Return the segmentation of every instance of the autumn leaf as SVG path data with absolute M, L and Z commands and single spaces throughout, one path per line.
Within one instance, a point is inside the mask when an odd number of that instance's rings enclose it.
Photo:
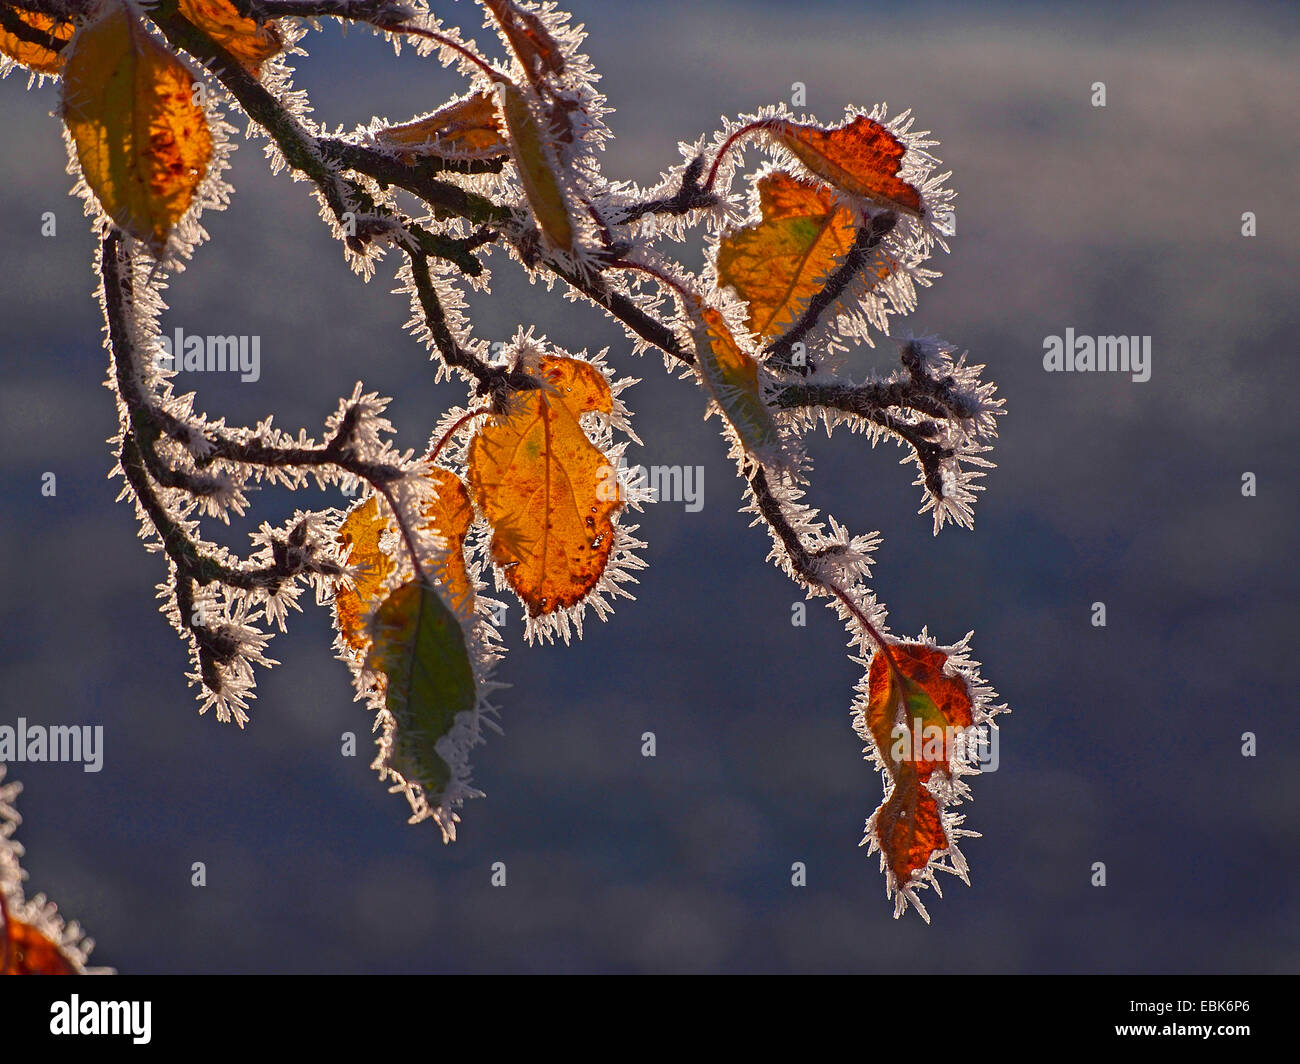
M 693 334 L 699 369 L 706 386 L 727 420 L 736 431 L 746 451 L 757 456 L 769 456 L 780 443 L 780 433 L 769 408 L 760 394 L 757 362 L 741 347 L 716 309 L 700 307 L 697 311 Z
M 349 565 L 359 570 L 352 586 L 338 588 L 335 596 L 334 607 L 337 624 L 345 640 L 355 650 L 363 652 L 370 643 L 365 622 L 373 602 L 377 600 L 388 577 L 396 567 L 395 561 L 380 549 L 380 538 L 390 528 L 387 511 L 382 508 L 379 496 L 372 496 L 352 507 L 338 531 L 338 542 L 345 548 Z
M 921 754 L 901 759 L 911 764 L 922 780 L 927 780 L 936 769 L 947 771 L 950 729 L 965 729 L 973 724 L 972 701 L 965 682 L 959 677 L 944 672 L 947 655 L 937 648 L 923 644 L 901 643 L 874 654 L 868 672 L 867 721 L 883 764 L 888 768 L 898 763 L 892 752 L 898 748 L 901 727 L 907 730 L 903 747 L 908 754 Z M 927 753 L 937 733 L 945 740 L 940 756 L 930 758 Z M 919 735 L 916 726 L 917 719 L 921 722 Z
M 533 617 L 576 605 L 597 585 L 608 563 L 615 540 L 612 518 L 622 506 L 616 491 L 608 491 L 610 462 L 588 439 L 579 420 L 585 412 L 611 413 L 614 401 L 608 384 L 597 368 L 581 360 L 543 355 L 536 370 L 545 387 L 513 394 L 509 410 L 482 424 L 469 449 L 469 477 L 476 504 L 493 529 L 492 556 Z
M 542 230 L 555 246 L 564 249 L 573 248 L 574 230 L 567 199 L 557 177 L 546 139 L 524 91 L 510 83 L 501 86 L 503 104 L 502 108 L 518 173 L 528 202 Z
M 465 563 L 464 546 L 465 538 L 474 519 L 473 509 L 466 486 L 454 473 L 440 467 L 433 467 L 429 477 L 437 485 L 437 498 L 426 508 L 425 515 L 430 529 L 443 539 L 448 553 L 435 566 L 435 580 L 444 592 L 453 610 L 460 616 L 468 616 L 473 609 L 475 590 Z
M 831 188 L 778 171 L 759 179 L 761 222 L 726 235 L 720 242 L 717 258 L 718 284 L 731 286 L 748 305 L 749 330 L 763 337 L 778 337 L 795 324 L 810 300 L 822 289 L 825 278 L 852 247 L 857 231 L 858 214 L 841 204 Z
M 878 122 L 862 114 L 846 125 L 828 129 L 815 125 L 777 119 L 766 126 L 772 136 L 793 154 L 812 172 L 838 189 L 885 207 L 919 217 L 924 212 L 920 194 L 917 188 L 898 178 L 906 148 L 899 137 Z
M 274 22 L 261 23 L 241 15 L 229 0 L 179 0 L 178 8 L 181 15 L 203 30 L 251 72 L 257 75 L 263 62 L 281 52 L 285 45 Z
M 67 52 L 66 47 L 56 51 L 42 44 L 27 40 L 0 22 L 0 52 L 22 65 L 39 73 L 57 75 L 63 66 Z M 75 32 L 75 24 L 69 20 L 56 21 L 52 16 L 15 7 L 7 9 L 5 21 L 14 20 L 31 29 L 47 35 L 56 42 L 68 42 Z
M 6 935 L 0 947 L 0 975 L 77 975 L 76 968 L 50 938 L 29 925 L 9 916 L 0 930 Z
M 380 548 L 381 539 L 393 527 L 378 495 L 355 504 L 338 529 L 337 537 L 350 566 L 360 570 L 351 586 L 340 587 L 335 594 L 334 609 L 339 629 L 347 643 L 355 650 L 364 651 L 370 643 L 365 620 L 382 595 L 389 577 L 401 566 L 409 577 L 414 570 L 406 556 L 393 557 Z M 464 541 L 475 516 L 465 485 L 453 472 L 434 466 L 429 478 L 437 486 L 437 495 L 425 510 L 425 527 L 445 540 L 447 552 L 434 566 L 434 577 L 459 615 L 466 616 L 473 610 L 475 590 L 465 563 Z
M 901 643 L 877 650 L 868 669 L 864 716 L 880 762 L 893 781 L 888 796 L 869 821 L 869 829 L 880 848 L 897 890 L 906 889 L 915 873 L 923 872 L 950 847 L 939 800 L 926 784 L 938 770 L 949 774 L 958 731 L 974 724 L 972 696 L 963 677 L 943 671 L 949 657 L 943 650 L 921 643 Z
M 875 832 L 886 862 L 896 884 L 903 886 L 909 883 L 914 873 L 922 871 L 928 867 L 932 857 L 948 848 L 949 841 L 943 827 L 941 813 L 936 799 L 914 771 L 909 770 L 901 773 L 895 780 L 891 793 L 875 814 Z
M 406 158 L 411 159 L 426 155 L 464 159 L 484 159 L 497 157 L 510 152 L 510 144 L 505 138 L 496 99 L 492 93 L 480 92 L 452 102 L 430 115 L 414 121 L 385 128 L 375 134 L 376 142 L 382 146 L 400 150 Z
M 212 158 L 212 139 L 202 110 L 194 101 L 194 81 L 185 65 L 151 37 L 125 8 L 119 7 L 79 32 L 64 72 L 63 117 L 72 136 L 84 178 L 107 215 L 122 229 L 148 244 L 158 254 L 188 208 Z
M 561 49 L 537 14 L 520 8 L 508 0 L 482 0 L 499 25 L 502 36 L 535 85 L 547 77 L 564 74 L 566 63 Z
M 419 784 L 434 805 L 445 792 L 454 772 L 436 749 L 438 741 L 450 732 L 459 713 L 472 711 L 477 703 L 476 681 L 463 630 L 456 617 L 433 587 L 418 580 L 404 584 L 390 593 L 375 612 L 370 631 L 373 640 L 366 666 L 383 677 L 385 705 L 393 719 L 392 748 L 386 766 L 397 772 L 408 784 Z

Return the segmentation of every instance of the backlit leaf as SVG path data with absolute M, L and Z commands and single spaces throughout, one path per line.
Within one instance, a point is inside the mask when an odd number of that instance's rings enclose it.
M 831 188 L 778 171 L 759 179 L 761 222 L 726 235 L 720 243 L 717 258 L 718 284 L 731 286 L 749 306 L 748 328 L 762 337 L 778 337 L 794 325 L 811 298 L 821 290 L 825 278 L 852 247 L 857 231 L 858 214 L 840 203 Z
M 622 505 L 615 492 L 608 491 L 610 462 L 588 439 L 578 419 L 589 411 L 608 413 L 614 408 L 611 391 L 600 371 L 588 363 L 558 356 L 543 356 L 536 371 L 547 387 L 513 394 L 509 410 L 483 423 L 469 448 L 469 482 L 479 509 L 493 528 L 492 557 L 533 617 L 576 605 L 597 585 L 608 563 L 615 537 L 612 519 Z
M 888 208 L 917 216 L 922 214 L 923 208 L 919 190 L 898 177 L 906 150 L 901 140 L 883 125 L 864 115 L 843 126 L 827 129 L 814 125 L 781 120 L 773 121 L 767 127 L 773 136 L 811 171 L 838 189 Z
M 425 514 L 430 528 L 445 541 L 447 553 L 434 570 L 436 582 L 446 595 L 451 606 L 459 615 L 466 616 L 472 611 L 476 592 L 466 567 L 464 552 L 465 537 L 474 519 L 473 508 L 465 485 L 454 473 L 436 466 L 429 475 L 439 488 L 437 498 L 426 510 Z
M 494 158 L 508 153 L 511 147 L 505 137 L 495 95 L 483 92 L 454 101 L 430 115 L 412 122 L 391 126 L 377 132 L 374 137 L 381 146 L 402 150 L 403 155 L 412 158 L 425 155 L 463 159 L 481 159 Z
M 355 650 L 362 651 L 370 644 L 365 622 L 372 604 L 379 596 L 387 578 L 395 569 L 397 563 L 380 549 L 380 537 L 390 528 L 388 513 L 377 495 L 355 504 L 338 530 L 338 541 L 348 552 L 348 564 L 360 570 L 351 587 L 341 587 L 337 590 L 334 603 L 335 615 L 340 630 L 346 640 Z
M 274 21 L 263 24 L 241 15 L 229 0 L 179 0 L 178 6 L 180 14 L 203 30 L 237 59 L 251 72 L 256 74 L 264 61 L 280 53 L 285 47 Z
M 76 975 L 76 968 L 50 938 L 29 925 L 10 917 L 1 930 L 7 935 L 7 940 L 0 940 L 0 957 L 5 960 L 0 975 Z
M 891 793 L 874 814 L 872 831 L 899 889 L 950 848 L 939 802 L 926 785 L 936 771 L 949 772 L 957 731 L 973 725 L 972 698 L 963 678 L 943 672 L 948 654 L 930 645 L 906 643 L 893 645 L 874 654 L 868 672 L 866 718 L 880 761 L 893 780 Z
M 63 117 L 73 138 L 82 172 L 103 210 L 119 227 L 160 252 L 190 204 L 211 160 L 212 141 L 203 111 L 194 101 L 194 81 L 184 64 L 153 39 L 123 6 L 81 30 L 64 72 Z
M 780 434 L 771 412 L 760 393 L 757 362 L 738 343 L 719 312 L 712 308 L 701 308 L 693 328 L 694 344 L 701 376 L 723 414 L 736 431 L 746 451 L 757 456 L 769 456 L 780 443 Z
M 452 779 L 452 769 L 436 750 L 437 742 L 451 731 L 458 713 L 472 711 L 478 702 L 474 671 L 461 625 L 434 587 L 417 580 L 404 584 L 392 591 L 377 609 L 370 628 L 372 643 L 366 666 L 384 677 L 385 705 L 393 719 L 392 748 L 387 764 L 408 783 L 420 785 L 431 803 L 436 804 Z
M 931 730 L 964 729 L 973 725 L 972 701 L 965 682 L 959 677 L 943 672 L 948 656 L 938 648 L 922 644 L 904 643 L 891 645 L 889 656 L 880 651 L 873 656 L 868 673 L 868 723 L 882 761 L 888 766 L 894 762 L 891 754 L 897 739 L 895 728 L 905 727 L 912 734 L 906 746 L 909 753 L 924 752 Z M 910 760 L 923 781 L 937 769 L 947 769 L 947 758 L 933 760 L 913 756 Z M 921 720 L 922 734 L 916 734 L 916 720 Z M 890 668 L 889 657 L 893 659 L 895 668 Z
M 502 108 L 518 173 L 528 202 L 542 230 L 555 246 L 566 250 L 573 246 L 574 230 L 567 199 L 556 175 L 554 163 L 541 127 L 524 91 L 511 84 L 501 85 L 503 104 Z
M 481 0 L 497 21 L 503 38 L 516 56 L 532 81 L 536 83 L 552 75 L 563 75 L 566 63 L 562 51 L 537 14 L 518 7 L 509 0 Z
M 354 505 L 340 526 L 337 540 L 345 548 L 349 566 L 360 570 L 351 586 L 338 588 L 334 602 L 336 620 L 343 637 L 354 650 L 364 651 L 370 642 L 365 620 L 383 595 L 386 582 L 400 565 L 409 577 L 414 571 L 402 547 L 395 558 L 381 550 L 381 538 L 393 528 L 387 510 L 378 495 Z M 429 477 L 437 486 L 437 496 L 425 511 L 425 530 L 432 530 L 446 542 L 447 553 L 434 566 L 433 577 L 457 613 L 465 617 L 474 609 L 475 591 L 465 563 L 464 541 L 475 515 L 465 485 L 454 473 L 436 466 Z
M 876 837 L 880 844 L 888 867 L 897 884 L 907 884 L 914 873 L 924 870 L 934 855 L 948 848 L 948 839 L 943 827 L 940 809 L 934 796 L 919 779 L 915 772 L 909 770 L 901 773 L 895 780 L 892 792 L 876 813 L 875 820 Z
M 58 74 L 66 58 L 67 48 L 55 51 L 41 44 L 25 40 L 0 26 L 0 52 L 26 67 L 43 74 Z M 69 20 L 57 21 L 51 16 L 18 8 L 9 8 L 10 13 L 14 18 L 33 29 L 49 35 L 55 40 L 65 42 L 71 39 L 75 30 L 74 24 Z

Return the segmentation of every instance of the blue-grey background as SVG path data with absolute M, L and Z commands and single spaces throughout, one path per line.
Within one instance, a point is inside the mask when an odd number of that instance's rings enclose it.
M 767 537 L 736 512 L 740 488 L 695 388 L 667 377 L 656 355 L 633 361 L 621 334 L 592 311 L 528 289 L 501 256 L 495 296 L 479 301 L 478 334 L 503 339 L 528 322 L 569 348 L 612 346 L 614 363 L 645 380 L 628 394 L 645 447 L 631 461 L 706 466 L 703 512 L 663 503 L 641 521 L 649 565 L 637 597 L 571 647 L 526 648 L 513 610 L 501 736 L 476 753 L 476 780 L 490 796 L 467 807 L 460 842 L 445 848 L 368 770 L 365 717 L 331 651 L 326 613 L 312 606 L 277 640 L 245 731 L 196 715 L 183 648 L 155 609 L 161 559 L 145 552 L 107 474 L 114 421 L 90 266 L 92 241 L 69 186 L 51 86 L 25 93 L 21 74 L 0 85 L 0 352 L 0 719 L 104 725 L 105 770 L 19 764 L 30 891 L 45 890 L 99 939 L 95 959 L 128 972 L 691 971 L 1294 972 L 1300 959 L 1295 697 L 1296 339 L 1297 15 L 1290 5 L 1028 5 L 573 1 L 614 108 L 607 172 L 648 182 L 679 157 L 675 145 L 806 83 L 810 111 L 835 121 L 846 102 L 914 108 L 958 188 L 958 238 L 907 327 L 946 336 L 988 364 L 1009 406 L 974 532 L 950 528 L 934 539 L 898 450 L 845 434 L 815 439 L 816 501 L 858 530 L 882 530 L 876 582 L 897 631 L 954 639 L 974 628 L 976 655 L 1006 701 L 1000 771 L 977 781 L 968 818 L 972 887 L 950 880 L 928 929 L 913 914 L 894 922 L 876 863 L 856 847 L 881 788 L 848 724 L 854 667 L 832 615 L 816 606 L 805 629 L 788 623 L 796 588 L 765 560 Z M 437 385 L 386 268 L 367 286 L 348 274 L 303 185 L 266 173 L 259 143 L 239 140 L 231 210 L 203 218 L 213 237 L 171 289 L 167 329 L 262 336 L 261 382 L 197 380 L 200 407 L 243 424 L 268 413 L 312 433 L 357 378 L 388 395 L 402 443 L 417 448 L 463 387 Z M 311 34 L 296 79 L 331 126 L 423 112 L 457 89 L 455 77 L 360 32 Z M 1151 334 L 1152 380 L 1043 373 L 1042 338 L 1071 326 L 1081 333 Z M 288 500 L 266 494 L 258 518 L 282 519 Z M 362 757 L 340 757 L 341 732 L 363 736 Z M 207 888 L 189 886 L 191 862 L 207 863 Z M 489 886 L 492 862 L 507 862 L 508 887 Z M 57 238 L 39 236 L 44 210 L 57 212 Z M 1258 735 L 1259 757 L 1240 756 L 1242 732 Z M 42 472 L 58 474 L 57 498 L 40 496 Z M 888 358 L 867 350 L 854 356 L 861 373 Z M 807 863 L 808 886 L 791 887 L 791 862 Z M 659 757 L 639 756 L 646 730 L 657 733 Z M 1106 82 L 1108 107 L 1090 106 L 1092 82 Z M 1258 497 L 1242 498 L 1242 472 L 1258 474 Z M 1092 602 L 1106 602 L 1108 627 L 1090 626 Z M 1108 886 L 1090 886 L 1092 862 L 1106 862 Z M 1258 214 L 1258 237 L 1239 235 L 1246 210 Z

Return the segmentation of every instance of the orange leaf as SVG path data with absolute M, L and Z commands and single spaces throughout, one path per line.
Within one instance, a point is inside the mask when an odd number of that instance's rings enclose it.
M 405 157 L 412 158 L 429 154 L 460 159 L 481 159 L 492 158 L 508 153 L 510 149 L 504 135 L 496 101 L 492 93 L 480 92 L 452 102 L 426 117 L 406 123 L 388 127 L 375 133 L 376 142 L 386 147 L 401 149 Z
M 736 431 L 746 451 L 761 456 L 779 446 L 780 434 L 769 408 L 760 394 L 757 362 L 737 342 L 719 312 L 712 308 L 699 308 L 699 323 L 694 331 L 695 346 L 699 367 L 706 386 L 726 418 Z
M 758 180 L 761 222 L 729 234 L 719 244 L 717 267 L 719 284 L 731 286 L 749 305 L 749 330 L 763 337 L 778 337 L 794 325 L 810 300 L 822 289 L 825 277 L 849 251 L 856 237 L 857 213 L 841 205 L 830 188 L 777 171 Z
M 438 487 L 437 499 L 426 509 L 425 514 L 433 531 L 445 540 L 448 554 L 435 570 L 435 581 L 446 591 L 449 604 L 458 615 L 467 615 L 473 608 L 475 593 L 465 562 L 464 541 L 475 516 L 465 484 L 454 473 L 436 466 L 430 476 Z
M 530 206 L 541 228 L 557 247 L 567 249 L 573 246 L 574 232 L 567 199 L 556 175 L 554 163 L 541 127 L 524 91 L 511 84 L 501 85 L 503 96 L 503 112 L 518 173 Z
M 58 74 L 63 64 L 67 50 L 55 51 L 43 45 L 25 40 L 0 26 L 0 52 L 26 67 L 43 74 Z M 49 35 L 56 41 L 65 42 L 71 39 L 75 30 L 74 24 L 67 20 L 56 22 L 53 16 L 12 7 L 9 12 L 15 19 L 33 29 Z
M 610 462 L 588 439 L 578 419 L 587 411 L 612 412 L 614 399 L 602 374 L 590 363 L 557 356 L 543 356 L 536 371 L 547 387 L 513 394 L 510 410 L 485 422 L 469 446 L 469 478 L 478 507 L 493 528 L 492 556 L 533 617 L 577 605 L 598 582 L 608 563 L 614 543 L 613 517 L 621 506 L 616 492 L 608 490 Z
M 49 938 L 29 925 L 10 917 L 2 930 L 7 933 L 7 942 L 0 942 L 0 957 L 7 958 L 0 975 L 76 975 L 76 968 Z
M 896 135 L 879 123 L 863 115 L 843 126 L 829 129 L 781 120 L 774 121 L 767 127 L 774 137 L 815 174 L 842 191 L 867 199 L 882 206 L 919 217 L 924 212 L 919 190 L 898 177 L 906 148 Z
M 257 74 L 262 62 L 282 52 L 284 45 L 274 21 L 263 24 L 241 15 L 229 0 L 179 0 L 178 8 L 181 15 L 202 29 L 252 73 Z
M 900 774 L 889 797 L 876 812 L 875 833 L 885 856 L 887 865 L 899 885 L 906 885 L 913 874 L 926 868 L 932 856 L 948 848 L 948 840 L 942 825 L 942 818 L 936 799 L 917 777 L 916 773 L 909 770 Z
M 65 67 L 63 117 L 72 135 L 83 176 L 107 215 L 122 229 L 151 246 L 158 254 L 189 206 L 211 160 L 212 140 L 202 109 L 194 102 L 194 81 L 185 65 L 150 36 L 123 6 L 81 30 Z
M 868 723 L 883 763 L 888 767 L 897 765 L 901 761 L 910 764 L 924 782 L 937 769 L 947 770 L 954 729 L 965 729 L 973 724 L 971 697 L 964 681 L 943 671 L 948 655 L 928 644 L 894 644 L 888 649 L 898 672 L 889 667 L 889 659 L 883 651 L 874 654 L 868 673 Z M 906 755 L 900 759 L 893 755 L 900 750 Z
M 386 579 L 396 569 L 396 563 L 379 548 L 380 537 L 389 529 L 388 515 L 378 496 L 372 496 L 351 508 L 338 531 L 338 540 L 348 551 L 348 564 L 361 570 L 351 587 L 340 587 L 335 596 L 334 607 L 337 623 L 345 639 L 355 650 L 364 651 L 370 643 L 365 621 L 371 606 L 380 596 Z
M 566 65 L 562 51 L 539 17 L 535 13 L 521 9 L 508 0 L 483 0 L 484 6 L 488 8 L 499 24 L 502 36 L 516 56 L 535 85 L 549 75 L 563 75 Z
M 874 815 L 874 835 L 899 888 L 949 847 L 939 803 L 925 784 L 937 769 L 947 773 L 958 730 L 973 725 L 972 698 L 963 678 L 943 672 L 948 656 L 944 651 L 925 644 L 903 643 L 876 652 L 868 669 L 866 719 L 881 762 L 894 781 L 890 794 Z

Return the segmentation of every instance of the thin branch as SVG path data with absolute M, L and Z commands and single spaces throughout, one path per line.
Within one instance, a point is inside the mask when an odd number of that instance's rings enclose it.
M 233 5 L 242 16 L 262 22 L 284 17 L 311 18 L 333 17 L 345 20 L 366 22 L 381 28 L 390 28 L 414 16 L 413 9 L 395 0 L 232 0 Z
M 614 224 L 628 224 L 648 214 L 664 214 L 672 216 L 682 216 L 694 210 L 715 206 L 720 198 L 710 190 L 703 187 L 698 183 L 703 171 L 704 156 L 697 156 L 685 169 L 678 191 L 669 197 L 662 197 L 624 206 L 612 214 L 610 221 Z
M 892 668 L 895 664 L 887 642 L 870 620 L 843 589 L 824 575 L 817 556 L 806 549 L 797 532 L 789 522 L 779 501 L 772 491 L 764 468 L 757 464 L 748 479 L 760 513 L 784 548 L 792 568 L 808 585 L 820 588 L 835 596 L 846 608 L 884 655 Z
M 56 38 L 51 34 L 31 25 L 19 17 L 16 12 L 23 9 L 9 4 L 8 0 L 0 0 L 0 28 L 20 41 L 35 45 L 57 54 L 61 52 L 69 41 Z
M 187 52 L 206 66 L 233 95 L 247 114 L 273 137 L 289 165 L 310 177 L 321 192 L 335 217 L 342 225 L 351 208 L 344 196 L 340 177 L 325 162 L 314 138 L 304 131 L 263 85 L 220 44 L 180 14 L 177 0 L 158 0 L 157 5 L 143 10 L 146 16 L 157 26 L 172 45 Z
M 799 319 L 790 330 L 771 344 L 768 351 L 767 365 L 780 372 L 796 371 L 807 375 L 814 367 L 809 359 L 804 366 L 795 366 L 791 360 L 794 345 L 804 339 L 855 278 L 867 267 L 871 253 L 897 224 L 897 217 L 892 211 L 884 211 L 875 215 L 858 230 L 853 243 L 840 266 L 829 276 L 823 288 L 812 298 Z
M 89 18 L 95 14 L 99 0 L 23 0 L 19 2 L 12 0 L 0 0 L 0 8 L 8 8 L 16 11 L 33 12 L 47 15 L 59 21 L 64 21 L 75 18 Z

